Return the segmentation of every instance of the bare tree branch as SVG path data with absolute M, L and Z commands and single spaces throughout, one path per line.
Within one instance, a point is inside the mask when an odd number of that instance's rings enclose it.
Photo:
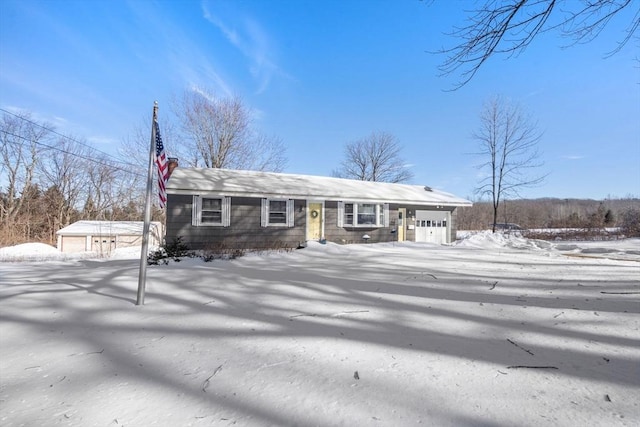
M 453 89 L 460 88 L 469 82 L 488 59 L 497 54 L 504 54 L 508 57 L 521 53 L 540 33 L 552 30 L 558 30 L 562 36 L 570 38 L 573 44 L 589 42 L 599 35 L 615 16 L 619 16 L 623 10 L 636 8 L 626 30 L 625 36 L 608 55 L 616 54 L 636 33 L 640 25 L 640 3 L 626 0 L 486 0 L 483 6 L 471 12 L 466 25 L 455 29 L 450 35 L 462 41 L 453 47 L 439 50 L 448 57 L 439 68 L 443 75 L 450 75 L 460 71 L 460 79 Z
M 367 137 L 351 142 L 345 146 L 345 157 L 341 164 L 340 168 L 333 172 L 334 176 L 367 181 L 374 181 L 400 183 L 409 180 L 414 176 L 400 156 L 401 148 L 397 140 L 393 135 L 383 132 L 374 132 Z
M 1 163 L 0 168 L 4 175 L 6 170 L 6 189 L 3 193 L 0 208 L 0 220 L 9 226 L 19 213 L 25 198 L 21 196 L 29 193 L 34 184 L 34 175 L 40 159 L 40 155 L 43 150 L 38 144 L 50 137 L 50 133 L 46 129 L 51 126 L 42 126 L 32 121 L 29 113 L 24 112 L 16 114 L 4 114 L 0 120 L 0 139 L 2 143 L 0 150 Z
M 220 98 L 209 92 L 202 90 L 186 91 L 175 108 L 175 113 L 180 121 L 185 139 L 189 144 L 189 160 L 193 166 L 202 166 L 210 168 L 244 169 L 280 171 L 286 166 L 285 148 L 279 139 L 265 136 L 256 131 L 253 126 L 252 113 L 239 98 Z

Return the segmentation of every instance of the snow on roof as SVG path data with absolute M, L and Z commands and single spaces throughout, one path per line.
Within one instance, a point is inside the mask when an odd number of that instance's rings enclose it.
M 143 233 L 144 221 L 95 221 L 81 220 L 61 229 L 55 234 L 60 235 L 140 235 Z M 151 222 L 151 232 L 154 229 L 160 229 L 160 222 Z
M 227 196 L 261 197 L 305 199 L 317 198 L 334 201 L 368 201 L 382 203 L 396 203 L 430 205 L 471 206 L 471 202 L 448 193 L 420 185 L 412 185 L 353 180 L 339 178 L 254 171 L 205 168 L 175 168 L 167 184 L 167 194 L 201 194 L 210 192 Z

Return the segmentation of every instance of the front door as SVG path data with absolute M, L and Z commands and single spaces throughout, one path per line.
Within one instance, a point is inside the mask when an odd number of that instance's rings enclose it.
M 398 234 L 398 241 L 400 242 L 405 241 L 406 237 L 406 208 L 399 208 L 398 211 L 398 226 L 397 230 Z
M 322 223 L 323 203 L 307 203 L 307 240 L 320 240 L 322 237 Z

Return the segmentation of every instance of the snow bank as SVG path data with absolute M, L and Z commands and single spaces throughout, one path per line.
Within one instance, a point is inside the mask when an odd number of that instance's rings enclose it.
M 31 261 L 54 260 L 65 259 L 64 255 L 55 247 L 42 243 L 26 243 L 8 247 L 0 248 L 0 261 L 6 261 L 10 262 L 15 261 Z
M 61 261 L 72 260 L 95 259 L 117 259 L 121 260 L 130 259 L 139 259 L 141 252 L 141 246 L 121 248 L 115 249 L 109 254 L 94 252 L 65 253 L 61 252 L 55 247 L 41 243 L 26 243 L 8 247 L 0 248 L 0 262 L 40 261 Z M 158 247 L 150 247 L 150 251 L 156 250 Z
M 490 231 L 482 231 L 473 234 L 469 233 L 461 240 L 457 242 L 457 246 L 470 247 L 484 249 L 506 248 L 521 249 L 544 250 L 549 250 L 554 246 L 550 243 L 542 240 L 528 239 L 516 233 L 493 233 Z

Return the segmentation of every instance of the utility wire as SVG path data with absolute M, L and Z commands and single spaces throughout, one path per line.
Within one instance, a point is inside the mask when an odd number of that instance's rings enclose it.
M 98 159 L 80 154 L 71 152 L 42 142 L 31 140 L 21 135 L 18 135 L 0 128 L 0 132 L 13 137 L 18 138 L 31 143 L 77 157 L 103 166 L 107 166 L 140 177 L 146 177 L 146 175 L 126 169 L 123 167 L 117 166 L 118 163 L 138 168 L 141 166 L 132 164 L 115 161 L 113 162 L 117 164 L 108 163 Z M 17 142 L 13 141 L 4 141 L 16 145 L 17 145 Z M 103 152 L 106 156 L 113 158 L 113 157 Z M 89 145 L 85 147 L 91 148 Z M 97 151 L 102 153 L 100 150 L 95 150 Z
M 62 134 L 58 132 L 54 129 L 49 128 L 41 124 L 31 120 L 23 116 L 7 110 L 0 107 L 0 111 L 13 116 L 17 118 L 39 127 L 49 132 L 71 141 L 75 143 L 95 151 L 113 159 L 118 163 L 134 167 L 139 167 L 141 166 L 132 163 L 124 162 L 118 159 L 114 156 L 87 144 L 77 140 L 67 135 Z M 67 154 L 76 155 L 73 153 L 69 153 Z

